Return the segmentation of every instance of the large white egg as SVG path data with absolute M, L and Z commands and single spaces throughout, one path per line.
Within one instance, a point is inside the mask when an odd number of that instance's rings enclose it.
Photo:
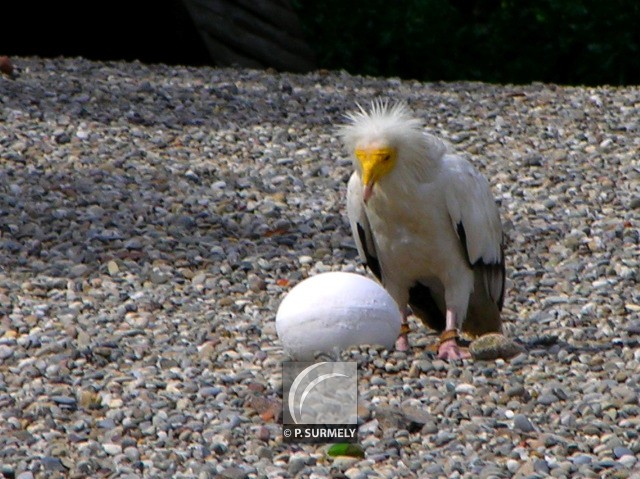
M 276 315 L 276 330 L 284 348 L 293 358 L 300 360 L 308 360 L 313 358 L 315 352 L 331 352 L 336 349 L 341 350 L 349 346 L 363 344 L 382 345 L 391 349 L 400 332 L 401 322 L 401 313 L 395 301 L 380 284 L 371 279 L 357 274 L 342 272 L 329 272 L 313 276 L 296 285 L 282 300 Z

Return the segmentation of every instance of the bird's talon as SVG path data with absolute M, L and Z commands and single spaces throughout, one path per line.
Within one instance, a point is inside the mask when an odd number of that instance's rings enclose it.
M 396 352 L 397 351 L 399 351 L 404 352 L 409 350 L 409 345 L 407 335 L 403 333 L 401 333 L 397 339 L 395 345 Z
M 460 347 L 457 343 L 455 339 L 448 339 L 440 343 L 438 347 L 438 354 L 437 356 L 439 359 L 448 360 L 467 359 L 471 357 L 470 352 L 465 348 Z

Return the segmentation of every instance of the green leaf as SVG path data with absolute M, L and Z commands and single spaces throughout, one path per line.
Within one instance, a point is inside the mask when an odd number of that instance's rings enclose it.
M 328 450 L 327 453 L 330 457 L 344 456 L 360 458 L 364 458 L 364 451 L 362 447 L 358 444 L 343 443 L 333 444 Z

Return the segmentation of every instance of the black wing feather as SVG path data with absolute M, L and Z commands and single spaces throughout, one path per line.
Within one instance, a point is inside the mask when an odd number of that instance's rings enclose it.
M 502 279 L 502 284 L 499 297 L 494 299 L 500 311 L 503 307 L 506 275 L 503 245 L 501 248 L 500 261 L 496 263 L 487 263 L 481 257 L 474 263 L 472 263 L 469 256 L 466 232 L 462 222 L 458 222 L 456 226 L 456 232 L 461 242 L 465 258 L 470 268 L 473 269 L 480 268 L 485 269 L 488 277 L 492 277 L 499 273 Z
M 378 280 L 378 281 L 382 282 L 382 278 L 381 267 L 378 259 L 377 258 L 374 246 L 369 244 L 373 242 L 367 241 L 365 230 L 363 226 L 359 223 L 357 223 L 357 230 L 359 238 L 365 257 L 366 264 L 367 266 Z M 372 247 L 373 251 L 369 251 L 368 247 Z

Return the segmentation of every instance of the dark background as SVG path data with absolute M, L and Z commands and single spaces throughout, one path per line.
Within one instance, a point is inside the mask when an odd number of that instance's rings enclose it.
M 0 55 L 39 56 L 45 57 L 66 56 L 79 56 L 96 60 L 138 60 L 148 63 L 160 63 L 202 65 L 211 64 L 211 58 L 196 29 L 182 0 L 160 0 L 155 2 L 147 0 L 114 0 L 91 2 L 5 0 L 0 8 Z
M 294 0 L 309 38 L 314 38 L 318 62 L 326 68 L 345 68 L 352 72 L 428 80 L 478 80 L 503 83 L 524 83 L 539 81 L 567 84 L 640 84 L 640 2 L 633 0 L 406 0 L 395 2 L 384 0 L 350 1 L 338 0 L 307 1 Z
M 475 80 L 502 83 L 528 83 L 534 81 L 582 85 L 615 84 L 640 84 L 640 2 L 633 0 L 407 0 L 393 2 L 386 0 L 349 1 L 345 0 L 194 0 L 126 1 L 117 0 L 106 2 L 41 2 L 7 1 L 0 8 L 0 55 L 41 56 L 79 56 L 99 60 L 139 60 L 146 63 L 201 65 L 243 65 L 245 56 L 233 61 L 221 54 L 205 40 L 223 26 L 234 25 L 228 44 L 257 35 L 270 36 L 235 14 L 258 8 L 257 18 L 268 16 L 269 8 L 289 9 L 300 23 L 291 27 L 309 48 L 299 50 L 305 61 L 289 62 L 254 56 L 254 61 L 245 66 L 274 67 L 279 70 L 306 71 L 312 68 L 343 69 L 355 74 L 411 78 L 427 81 Z M 222 9 L 226 19 L 202 16 L 199 9 L 194 23 L 193 3 L 200 8 L 208 3 Z M 288 29 L 288 25 L 278 24 L 277 29 Z

